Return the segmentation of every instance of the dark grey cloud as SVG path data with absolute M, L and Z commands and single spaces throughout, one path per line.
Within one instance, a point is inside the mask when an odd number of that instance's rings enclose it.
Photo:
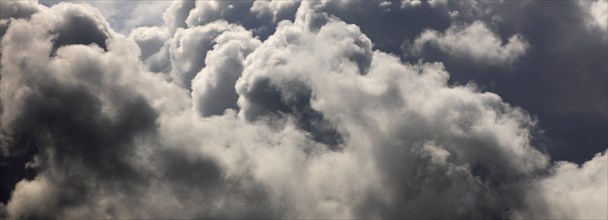
M 21 163 L 22 168 L 34 170 L 37 174 L 35 179 L 43 178 L 45 183 L 58 186 L 53 198 L 43 198 L 39 201 L 48 200 L 44 209 L 31 208 L 28 203 L 11 206 L 19 211 L 10 217 L 19 218 L 61 218 L 66 208 L 88 203 L 91 196 L 91 181 L 101 185 L 112 186 L 108 190 L 119 193 L 130 194 L 132 185 L 145 180 L 139 170 L 132 166 L 131 161 L 135 148 L 135 137 L 155 131 L 157 114 L 143 97 L 125 87 L 106 82 L 107 70 L 96 55 L 105 52 L 97 45 L 88 45 L 91 35 L 73 35 L 58 45 L 55 36 L 57 32 L 61 35 L 71 34 L 68 26 L 75 24 L 83 24 L 85 28 L 99 27 L 90 23 L 100 16 L 90 12 L 88 7 L 60 4 L 42 14 L 38 14 L 32 19 L 49 21 L 46 32 L 44 24 L 35 22 L 15 21 L 3 39 L 3 54 L 12 54 L 3 58 L 2 80 L 3 90 L 2 141 L 3 157 L 28 158 L 28 163 Z M 20 58 L 12 57 L 19 47 L 25 51 L 18 54 L 27 55 Z M 32 47 L 38 50 L 38 54 L 28 54 Z M 55 58 L 49 57 L 52 50 L 56 50 Z M 99 93 L 94 92 L 102 87 L 107 87 Z M 11 92 L 3 92 L 11 87 Z M 79 16 L 73 16 L 76 11 Z M 86 45 L 74 45 L 81 43 Z
M 243 111 L 244 116 L 247 120 L 254 121 L 271 117 L 293 116 L 297 127 L 311 134 L 313 140 L 328 145 L 331 149 L 336 150 L 340 148 L 337 144 L 343 144 L 343 140 L 342 136 L 336 129 L 334 125 L 325 119 L 322 113 L 312 108 L 311 104 L 312 92 L 310 88 L 300 82 L 292 81 L 281 83 L 283 85 L 275 85 L 269 78 L 263 78 L 253 82 L 247 93 L 242 96 L 248 100 L 248 106 Z
M 31 15 L 40 10 L 40 6 L 34 2 L 24 2 L 8 1 L 4 1 L 0 3 L 0 36 L 4 35 L 11 21 L 11 18 L 15 19 L 22 18 L 29 18 Z
M 608 201 L 603 191 L 607 191 L 605 136 L 600 135 L 605 118 L 601 80 L 607 70 L 599 49 L 606 48 L 606 30 L 601 27 L 602 12 L 596 3 L 393 1 L 382 2 L 340 1 L 176 1 L 167 6 L 161 26 L 137 27 L 125 37 L 105 21 L 116 22 L 108 12 L 87 5 L 60 3 L 49 8 L 29 2 L 2 3 L 2 12 L 11 11 L 9 17 L 2 17 L 1 85 L 0 164 L 0 216 L 8 218 L 360 218 L 606 218 Z M 592 146 L 577 156 L 562 158 L 556 149 L 574 149 L 580 145 L 568 136 L 587 137 Z M 559 123 L 570 117 L 579 119 L 570 123 L 593 131 L 576 133 Z M 580 11 L 558 23 L 558 12 L 567 9 Z M 573 33 L 553 36 L 578 23 Z M 510 11 L 523 11 L 526 16 L 511 16 Z M 546 4 L 545 13 L 531 13 Z M 558 80 L 567 78 L 571 85 Z
M 75 44 L 82 44 L 86 45 L 91 44 L 95 44 L 105 50 L 107 50 L 106 41 L 109 34 L 105 27 L 94 17 L 85 16 L 79 9 L 71 9 L 63 13 L 62 21 L 59 22 L 55 31 L 51 32 L 52 35 L 56 35 L 53 46 L 53 51 L 63 46 Z

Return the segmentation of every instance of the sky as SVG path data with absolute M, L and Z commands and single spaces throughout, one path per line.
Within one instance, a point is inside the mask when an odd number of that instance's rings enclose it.
M 132 218 L 195 219 L 215 218 L 424 219 L 608 219 L 608 0 L 537 1 L 533 0 L 503 1 L 488 0 L 454 1 L 436 0 L 368 1 L 352 0 L 190 1 L 22 1 L 1 0 L 0 9 L 0 219 Z

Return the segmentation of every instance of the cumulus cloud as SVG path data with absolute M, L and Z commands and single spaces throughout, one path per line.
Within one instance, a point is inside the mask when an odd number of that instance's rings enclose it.
M 108 22 L 112 24 L 114 30 L 120 33 L 127 34 L 134 29 L 141 26 L 150 26 L 161 25 L 163 21 L 162 16 L 145 16 L 148 14 L 162 14 L 171 3 L 171 1 L 154 1 L 150 2 L 148 1 L 134 0 L 121 2 L 119 1 L 90 1 L 68 0 L 67 1 L 61 0 L 40 0 L 41 4 L 49 7 L 62 2 L 73 2 L 91 5 L 100 11 L 104 16 Z M 38 1 L 29 1 L 35 3 Z
M 534 187 L 534 193 L 530 193 L 528 200 L 543 200 L 551 202 L 539 206 L 538 203 L 531 203 L 536 205 L 529 210 L 529 214 L 535 218 L 555 218 L 578 219 L 602 219 L 608 217 L 608 201 L 603 192 L 608 192 L 608 185 L 606 175 L 608 172 L 608 159 L 607 152 L 598 153 L 590 160 L 581 165 L 563 161 L 557 162 L 555 166 L 551 169 L 549 176 L 538 181 Z
M 230 30 L 224 32 L 215 39 L 216 44 L 213 49 L 209 51 L 205 60 L 205 67 L 195 77 L 192 82 L 192 96 L 195 107 L 202 116 L 220 115 L 228 108 L 236 109 L 236 103 L 238 96 L 234 88 L 237 80 L 240 77 L 243 70 L 243 62 L 245 58 L 261 44 L 259 40 L 252 37 L 251 33 L 239 26 L 232 26 Z M 225 23 L 219 23 L 222 25 L 229 25 Z
M 163 47 L 165 43 L 170 37 L 167 29 L 163 27 L 153 26 L 155 27 L 141 27 L 134 30 L 128 35 L 133 41 L 137 43 L 140 49 L 141 54 L 141 58 L 145 63 L 148 58 L 157 53 Z
M 191 88 L 191 81 L 195 76 L 205 65 L 207 51 L 214 47 L 216 38 L 233 27 L 225 22 L 219 22 L 204 26 L 199 26 L 187 29 L 178 29 L 171 41 L 166 44 L 165 60 L 170 60 L 170 65 L 171 69 L 169 74 L 177 84 L 182 85 L 186 88 Z
M 2 162 L 34 174 L 28 176 L 15 172 L 1 182 L 10 186 L 10 193 L 0 204 L 0 215 L 10 218 L 332 218 L 605 218 L 606 193 L 590 193 L 606 191 L 606 153 L 600 154 L 581 166 L 568 162 L 553 162 L 543 149 L 533 143 L 539 121 L 523 109 L 507 103 L 497 94 L 484 91 L 473 83 L 457 85 L 449 83 L 450 74 L 442 62 L 404 62 L 399 56 L 375 49 L 373 40 L 357 25 L 343 21 L 337 14 L 354 3 L 319 2 L 283 3 L 180 1 L 172 3 L 164 13 L 164 26 L 135 28 L 127 37 L 115 32 L 99 10 L 87 5 L 62 3 L 13 14 L 1 39 L 1 113 L 0 138 Z M 484 23 L 473 22 L 470 26 L 453 26 L 444 32 L 425 31 L 419 39 L 430 34 L 436 45 L 479 62 L 515 63 L 520 55 L 509 58 L 520 47 L 529 47 L 522 37 L 504 44 Z M 253 18 L 277 23 L 267 38 L 259 38 L 259 29 L 234 21 L 239 13 L 246 13 Z M 448 3 L 423 3 L 416 7 L 439 8 Z M 10 2 L 12 8 L 29 8 L 28 2 Z M 472 47 L 473 40 L 479 40 L 489 52 Z M 296 6 L 292 20 L 282 18 L 291 11 Z M 556 199 L 564 190 L 569 199 Z
M 25 2 L 11 1 L 2 1 L 0 4 L 0 37 L 4 35 L 11 21 L 15 19 L 24 18 L 29 18 L 33 14 L 37 12 L 43 8 L 35 2 L 23 1 Z
M 581 164 L 593 157 L 595 153 L 603 151 L 608 145 L 608 122 L 608 103 L 607 95 L 608 66 L 606 62 L 608 55 L 605 51 L 608 46 L 608 39 L 603 31 L 598 28 L 589 12 L 589 8 L 594 1 L 574 1 L 548 2 L 522 1 L 513 2 L 505 1 L 501 3 L 480 1 L 475 3 L 475 7 L 456 7 L 460 14 L 457 19 L 467 24 L 481 19 L 505 43 L 514 35 L 522 36 L 530 46 L 518 60 L 510 65 L 496 66 L 486 66 L 473 63 L 469 60 L 456 58 L 433 47 L 427 47 L 419 57 L 415 56 L 408 60 L 413 61 L 420 59 L 443 62 L 451 74 L 450 81 L 461 84 L 473 81 L 489 91 L 493 91 L 512 104 L 520 106 L 539 119 L 542 133 L 537 133 L 539 145 L 544 145 L 550 155 L 556 160 L 568 160 Z
M 407 52 L 416 54 L 420 53 L 428 45 L 437 47 L 440 50 L 453 56 L 461 56 L 482 64 L 499 65 L 507 65 L 512 63 L 524 54 L 529 47 L 529 43 L 520 35 L 512 35 L 506 42 L 502 42 L 499 36 L 492 32 L 487 25 L 480 21 L 476 21 L 469 25 L 463 25 L 457 24 L 452 26 L 442 33 L 432 30 L 426 30 L 416 39 Z
M 173 1 L 169 7 L 164 11 L 163 15 L 163 19 L 166 26 L 172 35 L 178 28 L 183 28 L 187 26 L 185 22 L 189 15 L 191 10 L 195 7 L 195 1 Z

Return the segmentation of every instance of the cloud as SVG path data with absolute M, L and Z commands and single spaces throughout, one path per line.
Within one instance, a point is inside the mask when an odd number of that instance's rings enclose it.
M 60 0 L 40 0 L 40 4 L 50 7 L 63 2 L 72 2 L 90 5 L 99 10 L 110 24 L 112 24 L 113 29 L 118 32 L 123 34 L 127 34 L 137 27 L 161 25 L 163 21 L 161 16 L 145 16 L 149 14 L 161 14 L 170 5 L 171 1 L 157 1 L 149 2 L 138 0 L 134 0 L 125 2 L 107 1 L 89 1 L 67 0 L 68 1 Z M 38 1 L 29 1 L 33 3 Z
M 265 39 L 273 33 L 277 22 L 287 19 L 292 20 L 298 5 L 298 1 L 239 1 L 229 0 L 227 1 L 204 1 L 196 2 L 195 6 L 190 12 L 185 21 L 188 27 L 198 26 L 220 20 L 226 21 L 232 24 L 237 24 L 242 26 L 248 30 L 252 31 L 253 35 L 261 39 Z
M 404 0 L 402 1 L 401 2 L 401 8 L 411 7 L 415 7 L 420 5 L 421 3 L 421 1 L 417 0 Z
M 3 1 L 1 10 L 2 10 L 2 14 L 0 17 L 1 19 L 20 18 L 26 18 L 38 11 L 42 9 L 41 8 L 40 6 L 34 2 L 28 1 L 23 2 L 19 1 Z
M 410 49 L 407 53 L 419 54 L 428 45 L 438 47 L 438 49 L 453 56 L 466 57 L 480 64 L 499 65 L 506 65 L 511 64 L 524 54 L 529 47 L 529 43 L 519 35 L 514 35 L 509 37 L 508 41 L 503 43 L 497 35 L 488 29 L 487 25 L 480 21 L 476 21 L 469 25 L 454 25 L 449 28 L 443 33 L 432 30 L 426 30 L 416 39 Z
M 544 132 L 537 133 L 535 142 L 540 146 L 544 145 L 554 160 L 567 160 L 581 164 L 590 159 L 595 153 L 603 151 L 608 144 L 608 138 L 605 134 L 608 130 L 608 115 L 608 101 L 605 97 L 608 92 L 608 88 L 604 82 L 608 79 L 606 60 L 608 55 L 605 51 L 608 42 L 603 33 L 594 25 L 589 25 L 592 20 L 588 7 L 578 1 L 546 2 L 537 2 L 520 1 L 516 2 L 477 2 L 475 7 L 463 6 L 454 8 L 460 12 L 458 20 L 468 24 L 481 19 L 505 44 L 507 39 L 515 35 L 523 36 L 530 46 L 518 60 L 510 65 L 496 66 L 480 65 L 469 60 L 451 56 L 433 47 L 427 47 L 420 56 L 406 59 L 412 62 L 421 59 L 429 62 L 436 61 L 442 62 L 451 73 L 450 81 L 458 84 L 462 84 L 473 81 L 485 90 L 495 92 L 510 103 L 522 107 L 540 120 L 539 128 Z M 590 6 L 593 1 L 585 1 Z
M 608 25 L 608 3 L 605 1 L 596 1 L 591 4 L 590 10 L 596 25 L 601 29 L 604 31 L 607 31 Z
M 176 83 L 190 89 L 192 80 L 195 76 L 205 65 L 206 53 L 216 44 L 215 39 L 223 33 L 232 29 L 234 26 L 224 22 L 218 22 L 206 26 L 202 26 L 186 29 L 178 29 L 173 38 L 170 42 L 165 44 L 167 53 L 163 54 L 170 60 L 171 68 L 169 74 Z
M 189 16 L 185 20 L 189 27 L 197 26 L 206 24 L 221 19 L 226 20 L 230 22 L 234 22 L 241 19 L 245 16 L 249 14 L 248 11 L 253 3 L 250 1 L 199 1 L 201 2 L 196 2 L 196 6 L 192 10 Z
M 533 191 L 528 196 L 528 200 L 535 200 L 532 204 L 537 205 L 530 207 L 528 215 L 537 218 L 545 217 L 554 218 L 581 219 L 600 219 L 608 217 L 608 210 L 604 207 L 608 207 L 608 201 L 603 193 L 608 191 L 608 185 L 606 175 L 608 172 L 608 158 L 605 151 L 602 153 L 598 153 L 590 160 L 581 165 L 579 165 L 564 161 L 557 162 L 548 176 L 539 180 L 536 184 Z M 538 200 L 551 201 L 547 203 L 542 203 L 538 204 Z
M 216 43 L 213 49 L 208 52 L 205 61 L 205 67 L 196 76 L 192 81 L 192 96 L 195 107 L 202 116 L 218 115 L 222 115 L 227 108 L 237 109 L 236 104 L 238 97 L 234 87 L 243 70 L 243 62 L 246 56 L 256 49 L 261 43 L 258 39 L 253 38 L 251 33 L 239 26 L 233 26 L 231 30 L 224 32 L 215 39 Z M 219 23 L 226 25 L 225 23 Z
M 134 30 L 130 33 L 129 37 L 138 44 L 141 54 L 141 58 L 144 62 L 151 56 L 157 53 L 163 46 L 170 36 L 166 28 L 162 27 L 141 27 Z
M 29 19 L 30 16 L 35 13 L 42 9 L 37 3 L 28 1 L 2 1 L 0 4 L 0 36 L 3 36 L 5 34 L 6 30 L 9 26 L 12 19 L 27 18 Z
M 169 7 L 167 8 L 163 14 L 163 19 L 165 24 L 169 30 L 172 35 L 178 28 L 183 28 L 187 26 L 185 21 L 188 16 L 190 12 L 195 6 L 195 1 L 173 1 Z
M 441 62 L 404 62 L 399 56 L 374 49 L 374 42 L 360 26 L 342 20 L 332 8 L 353 7 L 352 3 L 306 2 L 294 5 L 276 6 L 252 3 L 206 3 L 173 2 L 164 15 L 165 26 L 137 28 L 127 37 L 113 31 L 100 12 L 90 6 L 62 3 L 49 8 L 42 7 L 28 19 L 12 19 L 2 38 L 1 125 L 2 162 L 9 161 L 34 173 L 30 176 L 14 172 L 11 181 L 3 181 L 12 191 L 0 207 L 0 213 L 11 218 L 304 218 L 454 218 L 605 217 L 601 206 L 606 194 L 594 194 L 594 200 L 587 199 L 588 192 L 606 190 L 604 152 L 580 167 L 568 162 L 551 163 L 550 156 L 532 142 L 539 122 L 522 108 L 507 103 L 497 94 L 484 91 L 475 84 L 451 84 L 449 69 Z M 504 50 L 509 47 L 482 23 L 436 34 L 440 40 L 449 35 L 486 39 L 489 46 Z M 235 24 L 230 10 L 242 9 L 278 23 L 268 38 L 259 38 L 249 24 Z M 563 200 L 553 203 L 556 193 L 564 191 L 581 205 Z M 298 6 L 292 20 L 279 20 L 281 12 Z M 87 33 L 72 33 L 75 24 Z M 562 213 L 557 210 L 581 209 L 575 213 Z M 418 7 L 431 10 L 430 3 L 423 2 Z
M 372 1 L 322 1 L 314 3 L 318 5 L 317 11 L 326 13 L 330 16 L 334 16 L 348 23 L 357 25 L 374 43 L 374 49 L 377 49 L 395 54 L 401 54 L 400 46 L 405 39 L 412 39 L 418 36 L 420 32 L 426 29 L 444 30 L 449 27 L 452 21 L 447 7 L 443 7 L 442 4 L 434 4 L 438 1 L 403 1 L 399 5 L 396 1 L 387 6 L 382 6 L 382 2 Z M 401 7 L 404 3 L 407 7 Z
M 291 15 L 295 14 L 295 11 L 299 5 L 299 1 L 295 0 L 290 0 L 286 1 L 254 1 L 252 6 L 249 11 L 254 15 L 259 18 L 267 16 L 271 16 L 274 22 L 278 22 L 287 18 Z
M 13 194 L 15 198 L 7 209 L 9 213 L 32 213 L 36 212 L 41 214 L 41 216 L 35 216 L 38 217 L 42 217 L 45 215 L 52 215 L 53 209 L 54 207 L 45 206 L 44 203 L 56 203 L 57 194 L 56 187 L 51 188 L 48 182 L 43 177 L 37 180 L 32 182 L 21 182 L 16 185 L 15 190 Z

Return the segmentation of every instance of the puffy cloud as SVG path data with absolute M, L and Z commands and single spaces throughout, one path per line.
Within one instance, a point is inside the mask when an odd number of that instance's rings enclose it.
M 36 2 L 30 1 L 4 1 L 0 4 L 2 5 L 0 19 L 6 19 L 15 18 L 13 19 L 22 18 L 26 18 L 38 11 L 42 9 Z
M 11 19 L 28 18 L 33 14 L 42 9 L 36 2 L 24 1 L 2 1 L 0 4 L 0 36 L 4 35 L 4 34 L 10 23 Z
M 164 22 L 172 36 L 178 28 L 183 28 L 187 26 L 186 23 L 186 19 L 189 15 L 191 10 L 195 7 L 195 1 L 189 1 L 183 0 L 185 1 L 173 1 L 169 7 L 165 11 L 163 14 L 163 18 Z
M 141 27 L 136 29 L 135 29 L 130 33 L 129 37 L 138 44 L 141 54 L 141 58 L 144 62 L 151 56 L 157 53 L 162 48 L 165 43 L 170 37 L 167 29 L 163 27 Z
M 239 20 L 243 21 L 244 16 L 248 15 L 249 7 L 250 9 L 253 1 L 201 1 L 197 2 L 195 7 L 194 7 L 185 21 L 188 25 L 190 27 L 201 25 L 214 21 L 222 19 L 230 22 L 234 22 Z
M 28 216 L 31 217 L 42 217 L 51 215 L 56 210 L 54 205 L 44 205 L 47 204 L 57 204 L 57 187 L 48 186 L 50 183 L 43 177 L 33 181 L 26 181 L 20 182 L 15 186 L 14 199 L 7 208 L 8 212 L 12 214 L 19 213 L 36 213 L 41 216 Z
M 443 30 L 449 27 L 452 20 L 449 13 L 449 8 L 445 7 L 441 4 L 435 4 L 437 1 L 409 1 L 393 2 L 389 5 L 376 1 L 304 1 L 310 4 L 318 4 L 316 10 L 338 18 L 348 23 L 356 24 L 374 43 L 374 48 L 387 52 L 397 54 L 401 54 L 400 46 L 404 40 L 412 39 L 419 35 L 422 30 L 429 29 Z M 400 7 L 405 4 L 408 7 Z
M 113 29 L 120 33 L 127 34 L 135 28 L 143 26 L 148 26 L 161 25 L 163 21 L 162 16 L 145 16 L 148 14 L 162 14 L 165 9 L 170 5 L 171 1 L 155 1 L 151 2 L 138 0 L 127 1 L 123 2 L 113 1 L 93 1 L 63 0 L 40 0 L 41 4 L 49 7 L 62 2 L 75 2 L 88 4 L 99 10 L 110 24 L 112 24 Z
M 169 57 L 170 62 L 171 60 L 171 70 L 169 74 L 176 83 L 185 87 L 186 88 L 191 88 L 191 81 L 195 76 L 205 65 L 206 54 L 215 44 L 215 39 L 223 33 L 233 28 L 233 26 L 225 22 L 219 22 L 208 25 L 185 29 L 178 29 L 171 41 L 165 44 L 168 52 L 164 55 Z
M 608 86 L 605 82 L 608 78 L 607 52 L 608 40 L 603 32 L 596 27 L 589 12 L 589 8 L 593 1 L 582 1 L 589 4 L 582 4 L 578 1 L 542 2 L 518 1 L 514 2 L 506 1 L 501 3 L 480 1 L 453 8 L 461 13 L 455 20 L 469 24 L 481 19 L 505 44 L 511 36 L 523 36 L 530 46 L 518 60 L 510 65 L 495 66 L 481 65 L 470 60 L 452 56 L 435 48 L 427 46 L 421 55 L 406 59 L 412 62 L 420 59 L 430 62 L 437 61 L 442 62 L 451 73 L 450 81 L 457 84 L 463 84 L 473 81 L 485 90 L 497 93 L 508 102 L 523 108 L 540 120 L 539 128 L 543 130 L 535 134 L 535 142 L 544 147 L 554 160 L 566 160 L 578 163 L 584 163 L 596 153 L 604 150 L 608 143 L 608 137 L 604 134 L 608 133 L 608 101 L 605 97 L 608 92 Z M 441 29 L 432 28 L 442 33 Z M 447 7 L 455 6 L 449 3 Z
M 24 152 L 38 155 L 30 167 L 39 173 L 32 182 L 25 180 L 18 186 L 28 192 L 24 193 L 15 192 L 15 200 L 8 205 L 9 215 L 16 218 L 25 217 L 57 217 L 65 214 L 64 210 L 76 204 L 91 205 L 86 200 L 93 192 L 92 183 L 103 185 L 116 179 L 129 179 L 118 183 L 117 189 L 129 186 L 131 181 L 137 182 L 143 175 L 129 163 L 138 136 L 154 131 L 157 110 L 168 111 L 180 102 L 171 95 L 181 92 L 163 90 L 171 86 L 153 75 L 142 76 L 137 45 L 109 32 L 104 42 L 105 50 L 95 43 L 89 41 L 90 35 L 71 36 L 69 41 L 57 43 L 66 32 L 64 25 L 76 24 L 87 24 L 86 28 L 98 27 L 100 33 L 105 30 L 104 21 L 90 27 L 86 22 L 98 20 L 98 14 L 90 7 L 68 4 L 59 4 L 32 16 L 31 21 L 17 20 L 12 23 L 2 41 L 2 136 L 3 158 Z M 161 95 L 152 103 L 137 91 L 149 87 L 148 97 Z M 172 106 L 165 108 L 163 100 L 172 100 Z M 38 195 L 28 189 L 39 189 L 42 195 Z M 78 20 L 66 22 L 66 18 Z M 120 193 L 129 194 L 121 190 L 115 190 Z M 36 207 L 38 204 L 48 208 Z M 55 197 L 47 200 L 48 195 Z M 24 200 L 16 198 L 22 195 Z
M 447 68 L 440 62 L 405 63 L 397 56 L 374 49 L 373 41 L 359 26 L 342 21 L 331 8 L 352 7 L 351 2 L 305 2 L 299 4 L 293 20 L 277 21 L 287 6 L 257 3 L 174 2 L 165 13 L 165 26 L 136 28 L 128 38 L 114 32 L 98 11 L 89 6 L 62 4 L 40 9 L 28 19 L 12 19 L 2 39 L 1 128 L 2 159 L 34 171 L 30 177 L 15 175 L 10 185 L 12 193 L 0 207 L 0 214 L 13 218 L 290 218 L 462 218 L 603 217 L 605 194 L 594 194 L 593 201 L 585 197 L 593 190 L 606 190 L 605 152 L 581 167 L 565 162 L 551 164 L 549 156 L 533 144 L 537 121 L 523 109 L 506 103 L 499 95 L 483 91 L 474 84 L 452 85 Z M 242 7 L 263 17 L 272 14 L 277 30 L 266 39 L 256 38 L 255 30 L 231 21 L 230 12 Z M 581 206 L 563 201 L 552 203 L 555 193 L 578 185 L 581 190 L 570 190 L 568 196 L 580 202 Z M 561 214 L 557 209 L 577 208 L 581 212 Z M 467 37 L 464 26 L 460 31 L 449 29 L 443 38 L 453 32 Z M 503 49 L 509 46 L 490 40 L 488 45 Z M 88 32 L 73 35 L 73 24 Z M 485 25 L 481 26 L 494 40 L 498 39 Z M 419 7 L 429 11 L 430 3 L 424 2 Z M 7 160 L 21 154 L 25 160 Z
M 601 29 L 605 31 L 607 31 L 608 27 L 608 2 L 599 0 L 592 3 L 590 8 L 591 14 L 592 15 L 596 25 Z
M 500 65 L 507 65 L 512 63 L 524 54 L 529 47 L 529 43 L 519 35 L 510 36 L 507 42 L 503 43 L 500 38 L 487 27 L 487 25 L 480 21 L 476 21 L 469 25 L 453 25 L 443 33 L 432 30 L 425 31 L 416 39 L 407 53 L 420 54 L 426 45 L 431 45 L 436 47 L 440 50 L 454 56 L 458 56 L 465 57 L 481 64 Z
M 605 151 L 602 153 L 598 153 L 590 160 L 581 165 L 574 164 L 570 162 L 562 161 L 557 162 L 550 172 L 549 176 L 543 178 L 537 182 L 528 198 L 535 206 L 530 207 L 528 215 L 537 218 L 582 219 L 604 219 L 608 217 L 608 201 L 604 192 L 608 192 L 608 180 L 607 176 L 608 170 L 608 157 Z M 541 201 L 550 201 L 547 203 L 542 203 L 538 204 L 539 199 Z
M 205 61 L 205 67 L 195 77 L 192 82 L 192 96 L 195 107 L 202 116 L 218 115 L 222 115 L 225 109 L 231 108 L 236 109 L 236 104 L 238 97 L 234 87 L 243 70 L 243 62 L 246 56 L 256 49 L 260 45 L 260 41 L 252 37 L 251 32 L 247 31 L 240 26 L 236 27 L 232 26 L 232 30 L 226 31 L 219 35 L 215 40 L 215 45 L 213 49 L 208 52 Z
M 224 20 L 233 24 L 238 24 L 251 31 L 256 36 L 264 39 L 273 33 L 277 22 L 285 19 L 292 20 L 298 5 L 298 1 L 236 1 L 232 0 L 224 1 L 215 1 L 202 1 L 196 2 L 195 6 L 190 12 L 185 21 L 188 27 L 198 26 L 220 20 Z
M 384 188 L 376 188 L 378 183 L 373 183 L 363 200 L 356 200 L 354 206 L 338 210 L 352 210 L 345 216 L 382 217 L 444 217 L 457 215 L 477 217 L 490 215 L 499 217 L 503 215 L 498 207 L 519 206 L 513 201 L 502 201 L 489 193 L 484 195 L 485 187 L 491 187 L 511 185 L 515 180 L 545 166 L 546 157 L 531 147 L 528 141 L 528 127 L 533 122 L 518 110 L 506 105 L 495 95 L 477 93 L 475 88 L 469 86 L 453 88 L 447 88 L 447 74 L 439 63 L 417 66 L 403 65 L 396 57 L 379 52 L 369 56 L 371 62 L 369 73 L 362 75 L 355 60 L 349 60 L 343 52 L 357 47 L 354 39 L 367 37 L 346 35 L 342 33 L 361 33 L 355 27 L 336 21 L 329 22 L 316 32 L 309 32 L 307 23 L 315 20 L 296 20 L 295 24 L 285 22 L 280 24 L 275 33 L 247 58 L 248 64 L 237 86 L 240 95 L 239 105 L 245 118 L 271 111 L 289 112 L 273 105 L 278 101 L 289 104 L 299 99 L 302 90 L 309 90 L 311 95 L 305 97 L 313 110 L 321 112 L 324 118 L 337 126 L 337 130 L 345 137 L 343 149 L 339 154 L 356 154 L 355 159 L 371 162 L 374 169 L 361 175 L 378 177 Z M 256 93 L 261 90 L 278 94 L 277 101 L 260 100 Z M 428 216 L 419 208 L 431 205 L 442 208 Z M 443 196 L 452 194 L 464 200 L 439 202 Z M 433 143 L 435 151 L 428 151 L 425 143 Z M 344 201 L 341 196 L 335 194 L 335 202 L 339 204 Z M 452 156 L 454 161 L 446 162 L 435 157 L 446 158 Z M 454 204 L 463 204 L 459 210 L 449 208 Z M 504 194 L 513 193 L 514 189 L 504 189 Z M 465 196 L 479 194 L 482 199 Z M 419 171 L 431 165 L 429 172 Z M 445 175 L 451 176 L 443 180 L 436 178 Z M 496 155 L 491 160 L 484 155 Z M 260 96 L 271 99 L 273 95 Z M 424 181 L 428 188 L 421 187 Z M 364 211 L 352 213 L 355 209 Z M 326 42 L 334 42 L 332 47 Z
M 206 53 L 216 47 L 217 41 L 226 41 L 231 37 L 226 37 L 232 32 L 238 32 L 249 36 L 252 38 L 250 33 L 239 26 L 228 23 L 224 21 L 218 21 L 202 26 L 198 26 L 186 29 L 178 29 L 173 35 L 166 29 L 162 27 L 142 27 L 134 30 L 130 36 L 141 48 L 142 56 L 148 70 L 155 72 L 161 72 L 167 74 L 170 79 L 177 84 L 187 89 L 191 89 L 193 80 L 199 71 L 205 67 Z M 245 38 L 237 34 L 236 37 L 245 40 Z
M 402 0 L 401 3 L 401 8 L 411 7 L 415 7 L 420 5 L 421 3 L 421 1 L 417 0 Z

